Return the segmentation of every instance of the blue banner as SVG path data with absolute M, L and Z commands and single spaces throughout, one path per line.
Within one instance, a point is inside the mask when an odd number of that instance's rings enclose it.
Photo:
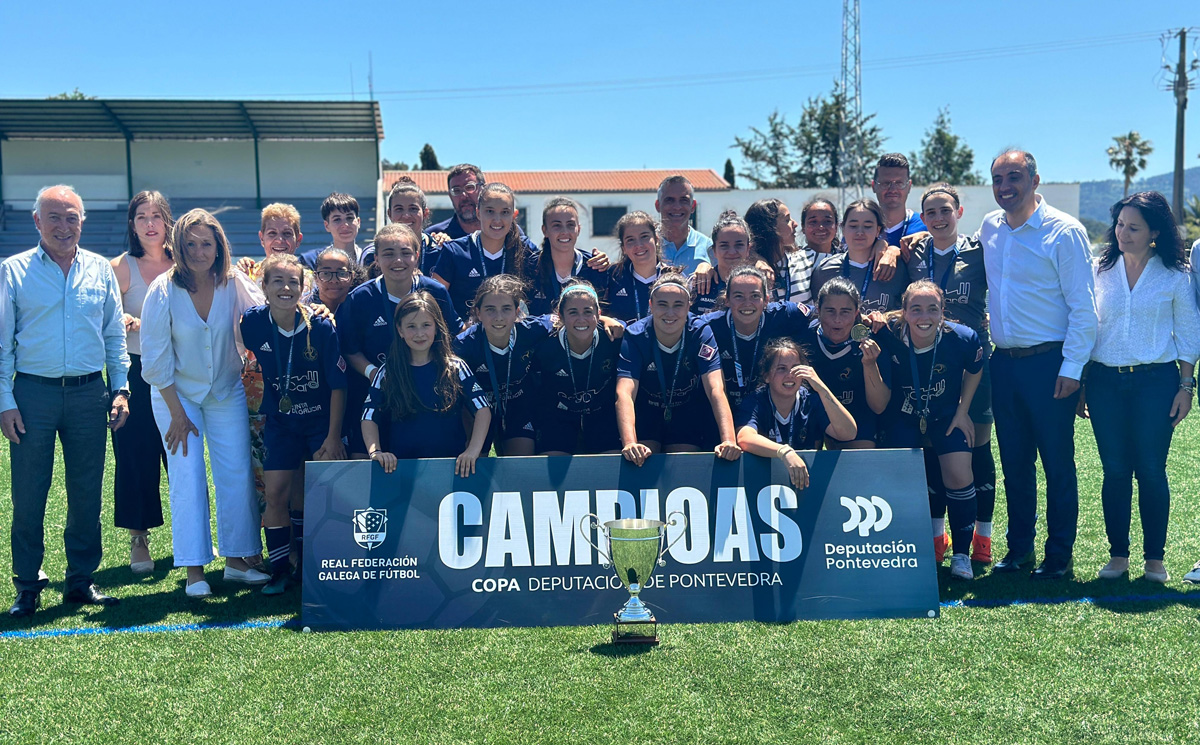
M 311 462 L 307 468 L 302 623 L 317 629 L 375 629 L 578 625 L 608 623 L 629 596 L 614 572 L 582 537 L 581 519 L 594 512 L 602 522 L 625 518 L 664 520 L 674 511 L 684 511 L 688 523 L 666 528 L 666 543 L 677 540 L 640 595 L 661 623 L 888 617 L 936 617 L 939 605 L 923 460 L 917 449 L 802 452 L 810 470 L 811 485 L 801 493 L 792 489 L 782 462 L 746 455 L 732 464 L 708 454 L 655 455 L 640 469 L 618 455 L 479 459 L 474 477 L 457 478 L 452 459 L 401 461 L 392 475 L 370 462 Z M 605 549 L 602 537 L 588 536 Z

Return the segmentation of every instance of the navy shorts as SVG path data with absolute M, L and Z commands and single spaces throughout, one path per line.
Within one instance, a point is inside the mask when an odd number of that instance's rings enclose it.
M 919 419 L 915 416 L 905 415 L 896 418 L 889 427 L 885 437 L 886 447 L 897 448 L 930 448 L 939 456 L 957 452 L 971 452 L 971 448 L 967 445 L 966 436 L 957 428 L 947 437 L 946 432 L 951 423 L 951 418 L 933 419 L 929 421 L 926 434 L 922 436 L 919 430 Z
M 969 410 L 969 415 L 972 421 L 977 424 L 992 424 L 994 420 L 991 401 L 992 395 L 992 389 L 990 367 L 990 356 L 985 353 L 979 385 L 973 398 Z
M 671 421 L 666 421 L 663 407 L 651 404 L 641 396 L 635 403 L 636 431 L 639 442 L 656 441 L 665 449 L 673 445 L 691 445 L 703 451 L 715 448 L 719 441 L 714 414 L 707 396 L 701 393 L 686 403 L 673 406 L 671 410 Z
M 328 422 L 317 422 L 310 424 L 299 424 L 280 420 L 268 416 L 264 430 L 264 471 L 288 471 L 300 468 L 322 445 L 328 435 Z
M 597 454 L 621 449 L 616 422 L 614 409 L 597 414 L 586 416 L 582 428 L 580 417 L 549 416 L 537 426 L 537 452 L 558 451 L 574 454 Z

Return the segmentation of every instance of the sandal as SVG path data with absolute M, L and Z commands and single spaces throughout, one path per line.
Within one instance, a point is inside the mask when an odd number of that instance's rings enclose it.
M 150 535 L 147 533 L 139 535 L 131 535 L 130 539 L 131 545 L 131 550 L 130 567 L 132 572 L 137 575 L 146 574 L 153 572 L 155 567 L 155 562 L 149 555 L 149 551 Z M 143 560 L 138 560 L 139 549 L 147 558 Z

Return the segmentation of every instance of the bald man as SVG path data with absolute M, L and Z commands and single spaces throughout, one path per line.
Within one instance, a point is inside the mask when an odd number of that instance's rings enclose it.
M 91 579 L 101 560 L 100 512 L 108 429 L 118 430 L 128 417 L 127 356 L 119 285 L 107 259 L 78 247 L 85 212 L 81 198 L 70 186 L 57 185 L 39 191 L 32 216 L 41 237 L 38 245 L 0 263 L 0 429 L 10 442 L 12 513 L 11 539 L 13 580 L 18 594 L 9 614 L 17 618 L 32 615 L 40 605 L 40 594 L 49 581 L 42 567 L 44 552 L 44 518 L 53 471 L 56 439 L 61 442 L 67 497 L 67 517 L 64 538 L 67 563 L 64 603 L 115 605 L 118 599 L 99 593 Z M 111 395 L 101 372 L 107 369 Z

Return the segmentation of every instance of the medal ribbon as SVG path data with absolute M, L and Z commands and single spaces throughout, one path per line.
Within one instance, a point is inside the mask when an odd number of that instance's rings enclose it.
M 909 339 L 909 356 L 914 390 L 924 403 L 924 407 L 920 414 L 925 420 L 929 417 L 933 386 L 933 379 L 936 366 L 936 354 L 941 335 L 940 329 L 936 335 L 930 359 L 931 360 L 928 389 L 919 387 L 919 375 L 917 361 L 917 354 L 910 334 Z
M 275 351 L 277 370 L 277 384 L 280 394 L 280 405 L 286 399 L 290 400 L 288 393 L 292 369 L 295 333 L 289 337 L 288 353 L 286 367 L 286 372 L 283 377 L 279 378 L 278 373 L 285 368 L 281 363 L 279 356 L 282 346 L 282 332 L 272 318 L 272 324 L 276 332 L 277 346 Z M 287 412 L 280 413 L 290 413 L 290 405 Z M 296 328 L 294 321 L 293 332 Z
M 674 389 L 686 349 L 686 329 L 681 337 L 681 344 L 678 354 L 670 388 L 667 387 L 665 372 L 660 347 L 655 333 L 651 330 L 654 358 L 664 402 L 664 419 L 670 420 L 673 405 Z

